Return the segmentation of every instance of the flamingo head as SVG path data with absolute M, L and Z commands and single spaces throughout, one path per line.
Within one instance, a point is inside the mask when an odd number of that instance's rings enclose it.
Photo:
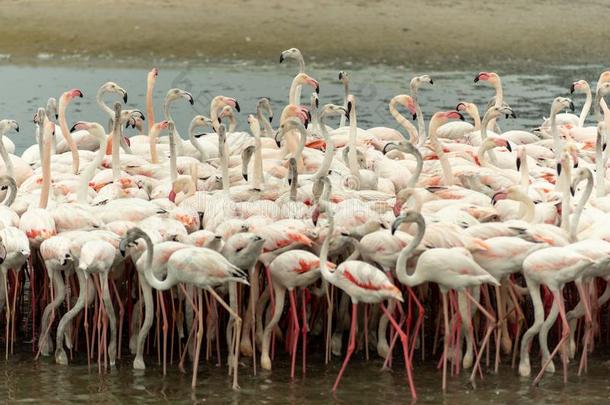
M 523 146 L 518 146 L 516 150 L 517 151 L 516 164 L 516 168 L 519 172 L 522 162 L 526 161 L 527 157 L 527 151 L 525 147 Z
M 570 93 L 572 94 L 576 92 L 577 93 L 586 93 L 590 88 L 588 82 L 585 80 L 579 80 L 574 82 L 573 82 L 570 87 Z
M 68 91 L 67 91 L 62 94 L 62 99 L 63 97 L 66 101 L 70 101 L 74 99 L 75 98 L 81 98 L 84 96 L 80 89 L 72 89 Z
M 11 129 L 16 130 L 14 131 L 19 132 L 19 126 L 17 122 L 17 121 L 9 119 L 4 119 L 0 121 L 0 131 L 3 133 L 10 130 Z
M 435 113 L 432 118 L 434 120 L 439 121 L 442 123 L 444 123 L 452 119 L 458 119 L 464 121 L 464 117 L 463 116 L 460 112 L 451 110 L 452 111 L 439 112 Z
M 315 227 L 317 225 L 321 211 L 320 206 L 318 203 L 314 208 L 311 215 L 312 221 Z
M 295 48 L 291 48 L 282 52 L 280 56 L 279 63 L 283 63 L 286 59 L 297 59 L 295 60 L 303 59 L 302 55 L 299 49 Z
M 476 109 L 476 105 L 472 103 L 466 102 L 460 102 L 456 107 L 456 111 L 463 113 L 464 112 L 470 115 L 470 116 L 474 115 L 474 113 Z
M 250 128 L 253 135 L 256 136 L 260 134 L 260 123 L 258 119 L 253 115 L 249 113 L 247 120 L 248 123 Z
M 568 109 L 572 111 L 574 111 L 574 105 L 571 99 L 570 98 L 560 97 L 556 97 L 553 102 L 552 105 L 552 111 L 556 113 L 557 113 L 563 110 Z M 605 84 L 601 86 L 607 86 L 608 92 L 610 92 L 610 83 L 605 83 Z
M 417 118 L 417 110 L 415 102 L 413 98 L 409 95 L 403 95 L 405 94 L 401 95 L 398 95 L 394 97 L 392 101 L 396 103 L 398 103 L 404 106 L 409 112 L 412 116 L 413 121 Z
M 159 73 L 159 69 L 155 67 L 153 67 L 149 72 L 147 76 L 147 80 L 149 84 L 151 84 L 155 82 L 157 78 Z
M 485 146 L 489 149 L 497 147 L 505 147 L 510 152 L 512 152 L 512 148 L 510 143 L 507 139 L 499 137 L 500 136 L 488 136 L 484 142 Z
M 308 75 L 304 73 L 299 73 L 296 77 L 295 79 L 298 84 L 302 85 L 306 84 L 310 86 L 314 89 L 315 92 L 319 94 L 319 85 L 318 81 L 317 81 Z
M 597 86 L 599 88 L 602 83 L 610 82 L 610 71 L 606 71 L 602 72 L 599 78 Z
M 234 116 L 233 109 L 230 105 L 225 105 L 221 110 L 219 114 L 219 119 L 221 119 L 227 117 L 232 117 Z
M 159 130 L 166 129 L 168 129 L 169 125 L 169 121 L 168 120 L 164 120 L 159 122 L 158 122 L 154 124 Z
M 338 79 L 344 84 L 347 84 L 349 81 L 349 75 L 344 71 L 340 71 L 338 75 Z
M 284 109 L 282 113 L 282 122 L 291 118 L 298 118 L 302 123 L 306 128 L 310 120 L 311 116 L 307 108 L 303 106 L 294 105 L 289 103 Z
M 479 81 L 484 82 L 486 82 L 492 85 L 496 84 L 499 80 L 499 76 L 494 72 L 480 72 L 480 73 L 476 75 L 474 79 L 474 83 L 478 83 Z
M 411 79 L 410 84 L 411 89 L 415 92 L 420 88 L 422 84 L 428 84 L 433 85 L 434 83 L 432 79 L 429 75 L 421 75 L 415 77 Z
M 106 92 L 115 93 L 121 96 L 123 100 L 124 103 L 127 103 L 128 98 L 127 91 L 117 84 L 113 82 L 108 82 L 101 86 L 98 92 L 102 92 L 102 93 Z
M 578 169 L 579 161 L 579 152 L 578 148 L 574 142 L 570 142 L 565 145 L 564 150 L 571 158 L 573 163 L 573 167 Z
M 218 96 L 213 99 L 213 104 L 216 104 L 217 108 L 220 109 L 226 106 L 229 106 L 233 108 L 238 112 L 240 112 L 240 107 L 238 101 L 234 98 L 222 96 Z

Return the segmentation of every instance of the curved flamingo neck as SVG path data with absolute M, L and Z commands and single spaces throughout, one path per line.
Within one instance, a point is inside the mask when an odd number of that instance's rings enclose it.
M 403 115 L 399 112 L 396 106 L 397 102 L 395 99 L 392 99 L 389 104 L 389 109 L 390 113 L 397 122 L 406 130 L 409 135 L 409 140 L 413 145 L 417 144 L 418 140 L 418 134 L 417 130 L 413 124 Z
M 253 187 L 256 189 L 260 189 L 264 184 L 263 169 L 262 146 L 260 136 L 260 131 L 254 131 L 255 144 L 254 158 L 254 162 L 253 171 L 254 169 L 253 178 Z
M 576 209 L 573 216 L 570 229 L 570 241 L 573 242 L 577 241 L 577 235 L 579 222 L 586 203 L 590 197 L 592 193 L 593 189 L 593 178 L 592 174 L 590 170 L 586 170 L 585 173 L 586 173 L 585 178 L 587 182 L 585 189 L 579 201 Z
M 67 144 L 70 148 L 72 156 L 72 165 L 74 174 L 78 174 L 79 168 L 79 156 L 78 149 L 76 143 L 72 137 L 67 124 L 66 115 L 66 109 L 69 102 L 65 94 L 59 99 L 58 114 L 58 118 L 62 134 Z
M 95 171 L 101 164 L 105 155 L 104 145 L 106 144 L 106 136 L 101 126 L 95 126 L 89 129 L 89 133 L 94 136 L 99 143 L 99 148 L 94 159 L 83 172 L 80 177 L 80 184 L 77 193 L 77 201 L 82 204 L 87 204 L 87 195 L 89 184 L 95 173 Z
M 324 154 L 323 160 L 321 164 L 316 172 L 312 178 L 314 181 L 328 174 L 328 172 L 330 169 L 334 155 L 334 144 L 330 135 L 326 127 L 326 114 L 323 112 L 320 116 L 320 127 L 322 135 L 325 141 L 326 147 Z
M 39 208 L 46 209 L 48 204 L 50 190 L 51 178 L 51 139 L 52 135 L 47 128 L 47 126 L 45 126 L 42 133 L 43 153 L 42 158 L 42 186 L 39 203 Z
M 585 122 L 587 117 L 588 117 L 592 103 L 592 92 L 589 86 L 586 89 L 586 100 L 584 105 L 579 116 L 579 127 L 584 127 Z
M 397 260 L 396 271 L 397 276 L 400 282 L 409 286 L 413 286 L 419 284 L 419 278 L 417 272 L 411 275 L 407 274 L 406 268 L 408 259 L 421 242 L 424 236 L 426 227 L 423 217 L 420 214 L 415 221 L 417 228 L 417 232 L 415 236 L 406 247 L 402 249 Z
M 436 134 L 439 124 L 437 119 L 433 117 L 430 122 L 429 127 L 430 142 L 435 152 L 439 159 L 441 166 L 443 174 L 445 185 L 449 186 L 453 185 L 453 177 L 450 163 L 446 155 L 444 154 L 443 147 Z
M 155 80 L 147 80 L 146 101 L 146 110 L 148 118 L 148 127 L 149 135 L 152 130 L 155 123 L 154 111 L 153 98 L 153 92 L 154 88 Z

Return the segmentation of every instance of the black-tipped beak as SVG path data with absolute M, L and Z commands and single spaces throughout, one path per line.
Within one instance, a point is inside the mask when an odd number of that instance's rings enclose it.
M 315 90 L 316 94 L 319 94 L 320 90 L 320 86 L 318 85 L 317 84 Z
M 268 121 L 269 119 L 269 123 L 271 123 L 273 120 L 273 115 L 270 115 Z
M 570 89 L 570 93 L 573 94 L 575 90 L 575 88 L 574 84 L 571 84 Z
M 192 96 L 190 96 L 188 100 L 191 105 L 194 105 L 194 101 Z
M 125 126 L 126 129 L 129 128 L 130 124 L 128 121 Z
M 431 78 L 430 83 L 432 86 L 434 83 L 434 82 Z
M 315 104 L 316 108 L 319 108 L 319 100 L 317 97 L 315 100 Z
M 235 108 L 237 112 L 240 112 L 240 107 L 238 102 L 236 100 L 235 103 Z
M 79 91 L 79 97 L 82 98 L 84 97 L 84 93 L 83 95 L 82 91 Z
M 412 119 L 415 120 L 417 119 L 417 113 L 413 113 L 412 115 Z
M 476 77 L 475 75 L 474 82 L 475 83 L 479 82 L 479 75 L 477 75 Z
M 276 146 L 279 148 L 281 145 L 281 143 L 279 139 L 275 139 Z
M 491 199 L 492 206 L 493 205 L 495 205 L 498 201 L 497 196 L 503 193 L 501 192 L 497 192 L 499 193 L 494 194 Z
M 573 168 L 578 168 L 579 164 L 579 161 L 575 161 L 573 165 Z
M 350 113 L 352 108 L 352 104 L 350 100 L 347 104 L 347 115 L 349 116 Z
M 123 249 L 120 249 L 120 253 L 122 257 L 125 257 L 126 253 L 127 252 Z
M 518 156 L 516 160 L 516 165 L 517 171 L 519 171 L 521 166 L 521 160 Z
M 572 112 L 575 111 L 575 107 L 572 101 L 570 101 L 569 108 Z
M 382 152 L 384 155 L 387 154 L 389 146 L 390 148 L 391 146 L 393 150 L 393 147 L 397 145 L 392 142 L 389 142 L 385 144 L 382 150 Z
M 607 145 L 608 144 L 604 143 L 602 145 L 602 151 L 605 151 Z
M 69 133 L 70 132 L 71 133 L 75 131 L 76 129 L 76 125 L 78 124 L 74 124 L 70 129 Z
M 283 53 L 282 55 L 281 53 L 279 60 L 280 65 L 282 62 L 283 64 L 284 58 Z
M 20 130 L 18 123 L 15 129 L 16 132 L 19 132 Z
M 506 147 L 509 152 L 512 152 L 512 148 L 510 142 L 507 142 L 507 143 Z
M 248 174 L 246 173 L 242 173 L 242 175 L 245 181 L 248 181 Z
M 512 118 L 516 119 L 517 117 L 515 113 L 513 111 L 511 114 L 511 118 Z
M 391 234 L 394 235 L 397 230 L 399 226 L 396 222 L 394 222 L 391 227 Z
M 570 186 L 570 192 L 571 196 L 574 196 L 575 194 L 575 190 L 573 186 Z
M 343 76 L 342 72 L 339 72 L 338 77 L 339 80 L 342 80 Z
M 459 119 L 462 121 L 466 120 L 465 119 L 463 115 L 463 113 L 462 115 L 459 111 L 458 113 L 459 115 Z
M 289 177 L 287 180 L 288 181 L 288 185 L 291 186 L 292 184 L 292 178 Z
M 455 109 L 456 111 L 460 111 L 460 106 L 464 106 L 465 109 L 465 104 L 462 102 L 460 102 L 456 107 Z
M 126 104 L 128 100 L 128 94 L 126 93 L 124 93 L 123 98 L 124 103 Z
M 57 121 L 58 117 L 58 114 L 55 114 L 55 118 Z
M 561 174 L 562 166 L 561 168 L 561 163 L 557 163 L 557 175 L 560 176 Z

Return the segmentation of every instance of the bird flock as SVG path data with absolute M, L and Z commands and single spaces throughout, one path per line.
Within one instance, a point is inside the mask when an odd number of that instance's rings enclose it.
M 388 105 L 393 127 L 358 128 L 356 97 L 350 93 L 348 72 L 338 73 L 346 95 L 336 103 L 320 104 L 320 84 L 306 72 L 302 53 L 294 47 L 281 53 L 280 62 L 299 64 L 285 105 L 276 121 L 270 100 L 261 97 L 248 119 L 249 131 L 237 130 L 238 100 L 220 94 L 211 101 L 209 117 L 197 114 L 190 122 L 187 141 L 178 133 L 171 110 L 194 104 L 192 94 L 174 87 L 164 98 L 162 120 L 157 117 L 152 96 L 159 69 L 148 72 L 145 111 L 124 109 L 128 92 L 113 81 L 101 85 L 95 98 L 108 117 L 108 123 L 81 121 L 68 125 L 67 110 L 73 99 L 86 96 L 78 89 L 68 90 L 36 111 L 34 120 L 37 143 L 16 157 L 14 145 L 6 135 L 20 128 L 14 120 L 0 120 L 0 199 L 0 310 L 3 314 L 5 353 L 8 360 L 16 340 L 30 341 L 35 358 L 52 355 L 61 366 L 82 355 L 101 372 L 133 354 L 134 369 L 142 369 L 154 356 L 166 375 L 169 362 L 184 372 L 187 361 L 191 363 L 194 388 L 201 357 L 227 366 L 234 388 L 238 389 L 238 371 L 271 370 L 273 358 L 288 352 L 292 379 L 296 377 L 299 345 L 301 374 L 305 374 L 307 350 L 322 352 L 327 365 L 336 357 L 345 358 L 332 390 L 336 390 L 354 351 L 384 359 L 384 369 L 400 363 L 412 397 L 416 399 L 417 365 L 436 361 L 445 391 L 448 378 L 468 369 L 473 387 L 488 369 L 498 374 L 503 359 L 524 376 L 531 375 L 530 352 L 537 353 L 535 384 L 554 369 L 557 354 L 567 383 L 569 361 L 577 362 L 579 375 L 587 373 L 587 356 L 604 340 L 605 305 L 610 297 L 610 201 L 605 184 L 608 175 L 607 131 L 610 115 L 604 97 L 610 90 L 610 70 L 600 74 L 594 94 L 586 80 L 574 81 L 569 92 L 587 95 L 580 115 L 564 112 L 575 108 L 571 99 L 562 96 L 550 101 L 550 113 L 536 129 L 500 131 L 501 120 L 517 117 L 504 98 L 500 75 L 482 71 L 473 78 L 480 91 L 496 90 L 481 118 L 477 105 L 466 101 L 425 118 L 420 107 L 433 78 L 427 75 L 413 77 L 405 94 L 394 95 Z M 586 126 L 591 107 L 596 125 Z M 310 91 L 310 99 L 303 106 L 301 94 Z

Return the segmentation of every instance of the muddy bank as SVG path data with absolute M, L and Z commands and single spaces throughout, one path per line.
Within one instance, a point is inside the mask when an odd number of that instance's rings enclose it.
M 88 57 L 135 58 L 144 61 L 175 61 L 189 59 L 238 59 L 275 61 L 282 49 L 294 46 L 301 47 L 309 61 L 403 64 L 407 66 L 440 65 L 446 68 L 515 62 L 603 63 L 609 47 L 610 32 L 602 30 L 610 5 L 600 2 L 585 5 L 566 0 L 534 2 L 523 0 L 479 2 L 475 0 L 383 0 L 356 0 L 351 2 L 320 0 L 303 1 L 283 0 L 242 0 L 227 2 L 204 0 L 119 1 L 115 0 L 15 0 L 3 2 L 0 17 L 0 53 L 9 54 L 14 61 L 45 59 L 50 53 L 56 57 L 75 55 Z

